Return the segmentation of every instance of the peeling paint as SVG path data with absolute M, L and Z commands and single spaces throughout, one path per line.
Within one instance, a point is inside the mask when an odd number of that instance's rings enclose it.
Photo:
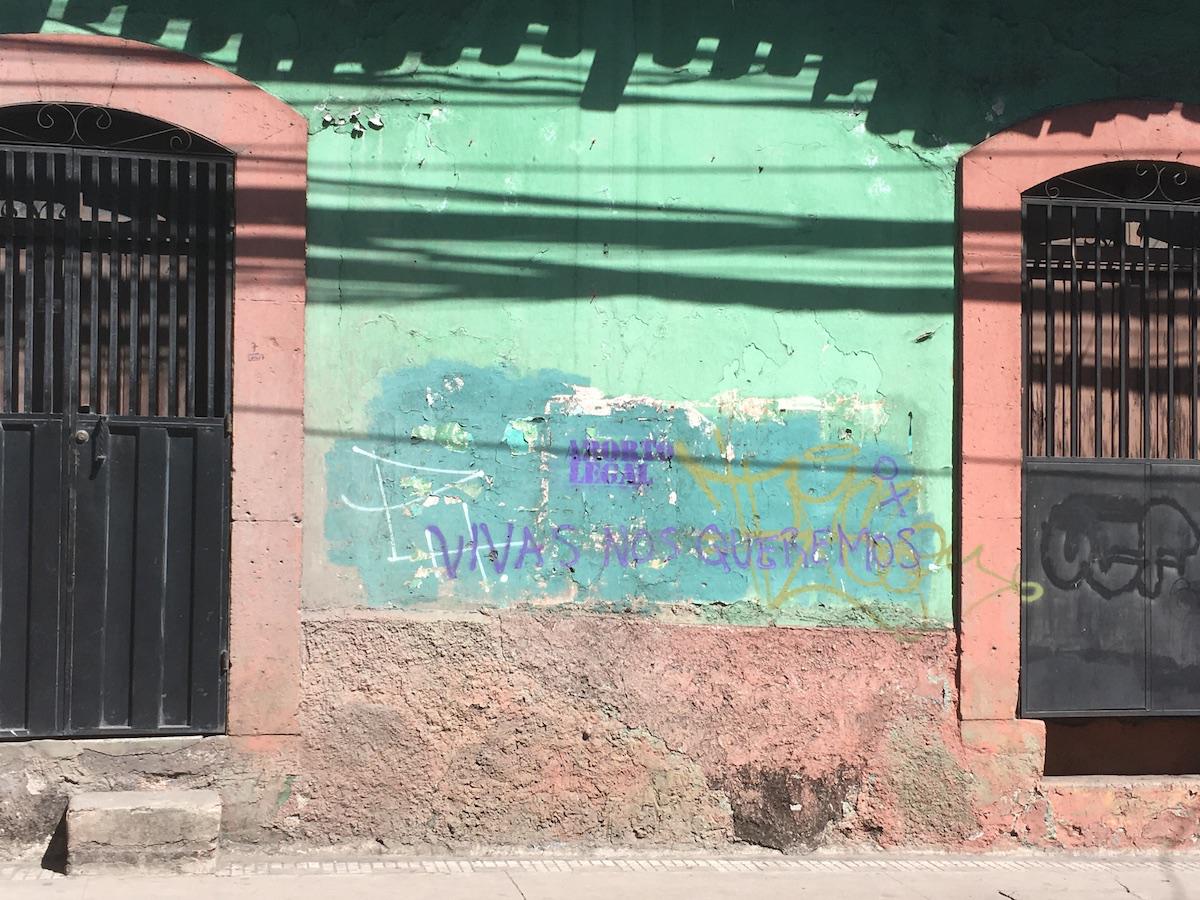
M 415 386 L 454 379 L 462 385 L 439 401 L 441 413 L 461 423 L 453 433 L 475 435 L 468 448 L 462 441 L 407 443 L 340 441 L 327 457 L 331 503 L 325 523 L 333 561 L 357 567 L 373 605 L 431 605 L 449 608 L 546 602 L 655 612 L 661 605 L 684 604 L 714 619 L 752 623 L 777 622 L 934 627 L 948 621 L 948 537 L 925 506 L 923 479 L 909 469 L 902 449 L 857 443 L 851 432 L 870 433 L 877 404 L 839 395 L 823 398 L 750 398 L 725 392 L 704 403 L 679 404 L 634 394 L 609 398 L 573 373 L 542 371 L 523 376 L 447 362 L 385 375 L 372 402 L 380 430 L 426 414 L 420 402 L 404 407 Z M 840 430 L 834 443 L 824 438 L 824 416 L 835 416 Z

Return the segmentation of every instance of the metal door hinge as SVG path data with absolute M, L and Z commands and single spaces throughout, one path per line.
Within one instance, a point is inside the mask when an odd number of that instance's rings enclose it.
M 232 413 L 226 413 L 224 417 L 224 428 L 226 437 L 232 434 Z

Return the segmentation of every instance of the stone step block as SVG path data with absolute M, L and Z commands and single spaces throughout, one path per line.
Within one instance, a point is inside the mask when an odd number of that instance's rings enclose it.
M 221 817 L 221 799 L 214 790 L 165 790 L 82 793 L 70 798 L 66 818 L 68 874 L 89 874 L 133 871 L 201 873 L 213 872 Z

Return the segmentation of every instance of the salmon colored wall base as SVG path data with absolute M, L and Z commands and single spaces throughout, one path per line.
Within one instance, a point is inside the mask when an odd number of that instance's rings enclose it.
M 49 35 L 13 35 L 0 38 L 0 104 L 72 102 L 129 110 L 170 122 L 209 138 L 234 152 L 236 202 L 233 389 L 234 411 L 232 499 L 229 722 L 230 734 L 295 734 L 300 676 L 300 553 L 302 500 L 306 181 L 306 123 L 302 115 L 254 85 L 198 59 L 135 42 L 105 37 Z

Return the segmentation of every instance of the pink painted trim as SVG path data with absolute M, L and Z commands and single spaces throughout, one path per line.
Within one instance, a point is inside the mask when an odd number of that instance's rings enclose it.
M 981 143 L 963 157 L 961 170 L 962 286 L 961 345 L 961 514 L 959 523 L 963 560 L 960 570 L 960 714 L 963 721 L 1012 720 L 1017 713 L 1019 666 L 1019 600 L 1015 587 L 1020 578 L 1021 510 L 1021 337 L 1020 194 L 1055 175 L 1090 165 L 1125 159 L 1165 159 L 1200 166 L 1200 109 L 1165 101 L 1105 101 L 1058 109 L 1019 124 Z
M 67 35 L 10 35 L 0 37 L 0 106 L 41 101 L 80 102 L 140 112 L 201 134 L 235 152 L 236 228 L 234 319 L 234 428 L 232 500 L 229 732 L 236 735 L 296 734 L 300 671 L 300 527 L 302 511 L 304 333 L 307 123 L 299 113 L 256 86 L 214 66 L 185 55 L 122 39 Z

